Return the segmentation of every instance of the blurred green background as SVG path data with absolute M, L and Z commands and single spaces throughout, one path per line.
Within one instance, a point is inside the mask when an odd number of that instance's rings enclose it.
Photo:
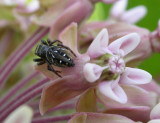
M 158 23 L 158 21 L 160 18 L 160 0 L 129 0 L 128 3 L 127 9 L 129 9 L 135 7 L 139 5 L 142 5 L 146 7 L 147 9 L 147 13 L 145 17 L 140 21 L 135 25 L 142 27 L 149 29 L 150 31 L 154 31 L 157 27 Z M 149 72 L 154 76 L 152 77 L 158 78 L 156 77 L 160 76 L 160 54 L 156 53 L 154 53 L 153 56 L 148 59 L 147 59 L 142 63 L 139 66 L 139 68 L 141 68 Z M 103 20 L 107 19 L 109 12 L 110 9 L 112 5 L 108 5 L 103 3 L 97 3 L 95 7 L 95 11 L 94 12 L 90 18 L 89 20 L 91 21 L 98 20 Z

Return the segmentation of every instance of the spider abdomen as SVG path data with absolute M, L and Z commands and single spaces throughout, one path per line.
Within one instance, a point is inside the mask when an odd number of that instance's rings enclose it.
M 46 54 L 46 56 L 50 63 L 56 66 L 61 67 L 73 67 L 75 65 L 73 61 L 71 56 L 69 54 L 65 49 L 59 47 L 51 46 L 53 47 L 49 48 Z

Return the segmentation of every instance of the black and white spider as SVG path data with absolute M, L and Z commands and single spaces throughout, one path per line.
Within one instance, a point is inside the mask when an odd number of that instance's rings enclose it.
M 72 53 L 75 57 L 76 57 L 75 53 L 68 47 L 63 45 L 61 41 L 57 40 L 54 40 L 52 43 L 48 38 L 47 41 L 43 40 L 41 40 L 41 44 L 40 44 L 36 47 L 35 54 L 41 58 L 35 58 L 34 61 L 37 62 L 37 65 L 41 65 L 45 63 L 47 63 L 47 66 L 48 70 L 54 72 L 57 76 L 61 77 L 62 76 L 58 73 L 61 73 L 61 71 L 58 71 L 54 69 L 51 65 L 57 66 L 60 67 L 73 67 L 75 65 L 73 60 L 71 56 Z

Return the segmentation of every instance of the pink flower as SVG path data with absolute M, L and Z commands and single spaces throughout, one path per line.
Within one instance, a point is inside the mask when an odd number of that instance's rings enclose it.
M 113 17 L 114 19 L 129 23 L 135 23 L 137 22 L 145 16 L 147 11 L 146 8 L 147 7 L 142 6 L 138 6 L 129 10 L 126 11 L 125 8 L 126 10 L 128 0 L 121 0 L 117 2 L 113 5 L 113 6 L 110 13 L 112 19 Z
M 77 49 L 77 27 L 75 23 L 73 23 L 65 29 L 60 35 L 59 38 L 65 45 L 70 47 L 76 54 L 78 58 L 74 58 L 75 66 L 71 68 L 65 68 L 53 67 L 57 70 L 61 71 L 62 79 L 58 78 L 54 73 L 47 70 L 46 65 L 40 66 L 36 66 L 36 69 L 43 73 L 46 76 L 55 80 L 46 86 L 43 90 L 41 99 L 40 108 L 42 114 L 49 110 L 49 109 L 81 94 L 88 89 L 89 89 L 98 85 L 97 90 L 99 92 L 98 97 L 102 95 L 118 102 L 123 103 L 127 103 L 127 98 L 126 94 L 122 88 L 120 84 L 142 84 L 150 82 L 152 78 L 150 74 L 142 70 L 134 68 L 125 67 L 124 57 L 134 49 L 139 43 L 139 35 L 136 33 L 132 33 L 121 38 L 115 41 L 108 45 L 108 33 L 106 29 L 103 29 L 96 37 L 89 47 L 86 53 L 80 54 Z
M 124 57 L 138 46 L 140 39 L 139 35 L 136 33 L 132 33 L 125 36 L 114 41 L 107 46 L 106 46 L 108 43 L 108 33 L 106 29 L 103 29 L 98 35 L 92 43 L 88 49 L 88 54 L 89 54 L 91 58 L 95 58 L 99 57 L 103 55 L 106 55 L 108 63 L 106 63 L 106 68 L 108 68 L 108 72 L 109 71 L 114 74 L 114 77 L 109 80 L 102 81 L 102 82 L 98 84 L 98 88 L 99 94 L 101 94 L 108 97 L 121 103 L 126 103 L 127 101 L 127 97 L 125 93 L 119 84 L 130 84 L 128 85 L 137 84 L 143 84 L 148 83 L 151 81 L 152 77 L 148 72 L 135 68 L 125 67 L 125 62 Z M 90 72 L 86 78 L 87 80 L 91 80 L 91 78 L 93 78 L 92 72 Z M 86 69 L 85 72 L 90 71 L 89 69 Z M 97 74 L 94 75 L 97 76 Z

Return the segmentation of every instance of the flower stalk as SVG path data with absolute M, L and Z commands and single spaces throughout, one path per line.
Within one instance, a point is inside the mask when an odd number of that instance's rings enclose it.
M 51 79 L 46 78 L 42 80 L 33 85 L 27 89 L 15 98 L 9 103 L 0 110 L 1 115 L 0 117 L 0 121 L 3 121 L 4 118 L 8 116 L 6 115 L 8 115 L 14 110 L 21 105 L 28 102 L 30 100 L 40 95 L 42 91 L 43 87 L 42 85 L 49 81 Z M 10 108 L 7 108 L 8 107 Z
M 35 72 L 34 72 L 23 80 L 19 82 L 18 81 L 18 85 L 17 83 L 11 90 L 10 89 L 8 93 L 3 96 L 0 100 L 0 105 L 4 105 L 5 101 L 6 103 L 8 99 L 9 101 L 9 98 L 13 96 L 18 90 L 20 88 L 21 88 L 31 80 L 39 74 L 36 70 Z

